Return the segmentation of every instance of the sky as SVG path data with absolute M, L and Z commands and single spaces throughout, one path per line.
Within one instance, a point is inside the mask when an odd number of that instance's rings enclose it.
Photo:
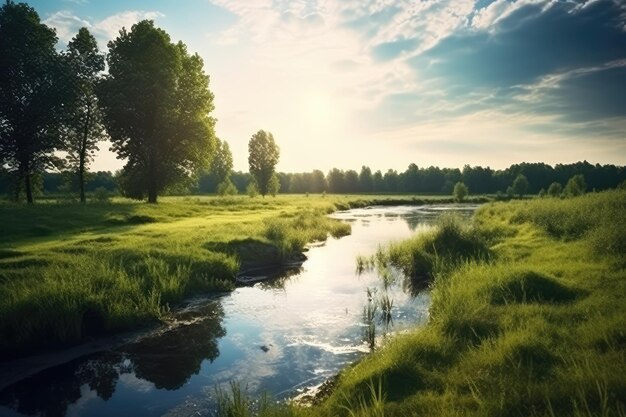
M 281 150 L 278 171 L 297 172 L 335 168 L 359 170 L 363 164 L 384 171 L 390 168 L 404 171 L 411 162 L 419 166 L 460 167 L 468 163 L 500 169 L 519 162 L 569 163 L 584 160 L 594 163 L 626 165 L 626 1 L 622 0 L 420 0 L 34 0 L 27 2 L 37 10 L 43 22 L 55 28 L 62 49 L 83 25 L 89 28 L 105 52 L 107 42 L 117 36 L 120 29 L 143 19 L 150 19 L 203 58 L 215 101 L 216 132 L 233 150 L 235 170 L 247 171 L 247 145 L 251 136 L 260 129 L 272 132 Z M 92 170 L 115 170 L 124 166 L 103 143 Z

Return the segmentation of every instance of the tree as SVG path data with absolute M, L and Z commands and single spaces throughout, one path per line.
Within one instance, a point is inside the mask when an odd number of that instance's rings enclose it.
M 547 194 L 551 197 L 557 197 L 561 195 L 562 191 L 562 186 L 561 184 L 557 182 L 552 182 L 554 183 L 551 183 L 548 189 Z
M 219 183 L 217 187 L 217 192 L 220 196 L 235 195 L 238 193 L 237 187 L 235 185 L 230 179 L 231 178 L 228 178 L 224 180 L 225 181 Z
M 73 39 L 69 42 L 67 56 L 71 70 L 73 99 L 68 108 L 64 128 L 65 144 L 64 149 L 68 154 L 66 159 L 70 168 L 76 172 L 78 180 L 80 199 L 81 203 L 85 203 L 85 173 L 87 165 L 92 161 L 94 154 L 98 149 L 97 142 L 105 138 L 102 116 L 95 92 L 95 87 L 98 80 L 98 74 L 105 69 L 104 60 L 104 55 L 99 52 L 96 40 L 84 26 Z
M 333 168 L 327 175 L 327 180 L 329 192 L 334 193 L 341 193 L 345 191 L 345 185 L 344 176 L 345 178 L 344 172 L 337 168 Z
M 582 174 L 578 174 L 571 177 L 568 181 L 565 187 L 565 194 L 568 196 L 578 196 L 584 194 L 586 189 L 586 185 L 584 177 Z
M 270 181 L 275 171 L 275 167 L 278 162 L 280 153 L 279 147 L 277 146 L 271 133 L 260 130 L 252 136 L 249 142 L 249 157 L 248 159 L 250 172 L 255 179 L 258 190 L 263 197 L 269 192 Z
M 313 170 L 311 176 L 311 180 L 310 191 L 314 193 L 321 193 L 325 191 L 327 187 L 326 180 L 324 175 L 322 171 L 318 170 Z
M 453 194 L 456 201 L 462 202 L 469 193 L 469 191 L 466 185 L 462 182 L 457 182 L 454 187 Z
M 359 192 L 363 192 L 368 193 L 373 191 L 373 180 L 372 173 L 370 168 L 366 166 L 362 166 L 358 179 L 359 183 Z
M 60 161 L 54 155 L 54 151 L 61 148 L 60 130 L 64 104 L 68 101 L 67 72 L 64 61 L 55 49 L 57 38 L 54 30 L 41 23 L 38 15 L 34 9 L 23 3 L 16 4 L 10 0 L 0 7 L 0 165 L 5 166 L 15 182 L 17 196 L 23 184 L 28 204 L 33 204 L 33 176 L 55 166 Z
M 355 193 L 359 191 L 359 178 L 358 173 L 354 170 L 346 170 L 344 176 L 344 183 L 345 189 L 347 193 Z
M 281 185 L 278 175 L 275 172 L 271 177 L 268 184 L 267 189 L 268 194 L 269 194 L 274 197 L 275 197 L 278 192 L 279 192 Z
M 155 27 L 153 21 L 145 20 L 132 26 L 130 33 L 123 28 L 117 38 L 108 44 L 109 54 L 107 58 L 109 73 L 100 84 L 98 91 L 105 117 L 105 123 L 118 158 L 127 160 L 122 177 L 126 195 L 135 198 L 142 198 L 147 193 L 149 203 L 156 203 L 158 194 L 167 188 L 190 178 L 200 170 L 206 168 L 215 147 L 214 119 L 208 115 L 214 109 L 213 96 L 209 89 L 209 78 L 204 72 L 202 59 L 196 54 L 190 55 L 183 43 L 173 44 L 165 31 Z
M 210 166 L 210 171 L 212 175 L 214 175 L 218 184 L 223 182 L 229 179 L 233 168 L 233 157 L 227 142 L 216 139 L 216 148 Z
M 514 194 L 518 194 L 521 199 L 528 189 L 529 185 L 527 178 L 522 174 L 519 174 L 514 181 L 512 185 L 513 190 Z

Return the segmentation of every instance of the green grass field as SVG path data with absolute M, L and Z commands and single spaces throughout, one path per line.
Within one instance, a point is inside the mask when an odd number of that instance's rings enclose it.
M 358 363 L 343 370 L 330 396 L 320 405 L 309 408 L 287 405 L 262 407 L 259 416 L 360 417 L 468 416 L 604 416 L 626 416 L 626 191 L 612 191 L 568 199 L 539 199 L 488 204 L 478 210 L 469 227 L 447 217 L 434 231 L 382 249 L 370 259 L 359 258 L 358 267 L 379 268 L 400 268 L 408 279 L 422 279 L 426 276 L 433 280 L 431 315 L 428 324 L 409 333 L 397 336 Z M 245 397 L 222 393 L 222 416 L 249 416 Z
M 209 197 L 165 197 L 157 206 L 120 199 L 108 203 L 92 203 L 85 205 L 48 202 L 32 206 L 8 204 L 0 204 L 0 335 L 0 354 L 4 358 L 27 354 L 42 349 L 75 343 L 85 338 L 136 328 L 166 318 L 170 307 L 191 295 L 233 290 L 236 271 L 251 265 L 276 263 L 302 250 L 307 243 L 349 233 L 349 225 L 326 218 L 327 214 L 337 209 L 372 204 L 423 203 L 413 197 L 383 196 L 300 196 L 251 199 L 246 196 L 225 198 Z M 440 198 L 426 198 L 425 202 L 441 201 Z

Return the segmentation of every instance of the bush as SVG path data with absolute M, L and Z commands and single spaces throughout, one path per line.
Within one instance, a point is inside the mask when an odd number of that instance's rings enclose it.
M 468 195 L 469 191 L 466 185 L 462 182 L 457 182 L 454 187 L 453 194 L 456 201 L 462 202 L 467 195 Z
M 225 196 L 234 195 L 238 194 L 238 190 L 234 184 L 230 179 L 226 179 L 218 185 L 217 190 L 218 194 L 221 196 Z
M 246 188 L 246 192 L 249 197 L 252 198 L 257 197 L 259 193 L 258 187 L 256 183 L 257 182 L 251 181 Z
M 586 185 L 583 174 L 578 174 L 570 178 L 566 185 L 565 190 L 565 195 L 572 197 L 581 195 L 585 193 L 586 189 Z
M 562 186 L 561 184 L 557 182 L 553 182 L 549 187 L 547 192 L 550 197 L 558 197 L 561 195 L 562 191 Z
M 94 201 L 101 203 L 106 203 L 110 202 L 111 194 L 106 188 L 102 187 L 97 187 L 94 191 L 93 197 Z

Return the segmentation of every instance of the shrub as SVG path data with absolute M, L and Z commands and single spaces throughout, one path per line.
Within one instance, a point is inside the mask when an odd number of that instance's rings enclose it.
M 258 187 L 256 183 L 257 182 L 251 181 L 246 188 L 246 192 L 249 197 L 252 198 L 257 197 L 259 193 Z
M 463 201 L 466 196 L 468 195 L 469 191 L 466 185 L 462 182 L 457 182 L 454 187 L 453 193 L 455 200 L 459 201 L 459 202 Z
M 95 202 L 104 203 L 110 202 L 111 195 L 110 193 L 106 188 L 102 187 L 99 187 L 94 190 L 93 198 Z
M 234 195 L 238 194 L 238 190 L 234 184 L 230 179 L 226 179 L 218 185 L 217 190 L 218 194 L 221 196 L 225 196 Z

